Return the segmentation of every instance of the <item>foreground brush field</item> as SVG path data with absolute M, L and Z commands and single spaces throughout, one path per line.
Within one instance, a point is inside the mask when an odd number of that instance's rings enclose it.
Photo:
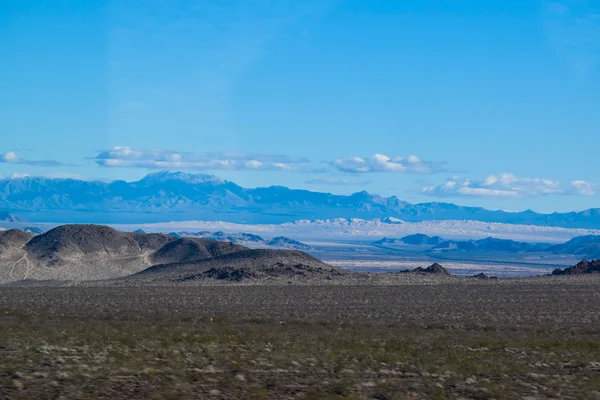
M 544 399 L 549 398 L 600 399 L 600 276 L 514 279 L 510 280 L 434 281 L 429 277 L 402 285 L 313 285 L 254 285 L 143 287 L 0 287 L 0 398 L 7 399 L 147 399 L 342 399 L 432 399 L 457 398 L 480 399 Z

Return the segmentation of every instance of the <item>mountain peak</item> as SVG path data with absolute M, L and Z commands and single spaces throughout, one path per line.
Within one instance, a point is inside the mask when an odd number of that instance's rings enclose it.
M 19 222 L 24 222 L 23 220 L 13 214 L 8 212 L 0 211 L 0 222 L 12 223 Z
M 351 194 L 351 197 L 358 198 L 367 198 L 371 197 L 371 194 L 365 190 Z
M 160 183 L 168 181 L 180 181 L 185 182 L 191 184 L 212 183 L 219 184 L 223 182 L 220 178 L 214 175 L 197 173 L 198 174 L 186 173 L 178 171 L 160 171 L 158 172 L 150 173 L 143 178 L 140 182 L 145 182 Z
M 393 217 L 389 216 L 389 217 L 382 218 L 381 220 L 383 223 L 392 224 L 404 224 L 404 221 L 398 218 Z

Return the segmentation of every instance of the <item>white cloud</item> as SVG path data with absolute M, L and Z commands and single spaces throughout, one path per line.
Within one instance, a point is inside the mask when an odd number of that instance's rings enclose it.
M 263 163 L 259 161 L 255 160 L 249 160 L 244 163 L 244 166 L 249 169 L 258 169 L 262 167 Z
M 591 196 L 596 194 L 597 190 L 597 188 L 592 184 L 586 181 L 581 180 L 571 181 L 571 188 L 574 193 L 577 194 L 585 196 Z
M 0 155 L 0 163 L 15 164 L 35 166 L 45 167 L 60 166 L 64 166 L 65 164 L 52 160 L 29 160 L 19 157 L 15 152 L 11 151 Z
M 245 170 L 278 171 L 313 172 L 322 172 L 322 169 L 317 169 L 304 165 L 310 162 L 305 158 L 296 158 L 280 155 L 234 152 L 192 153 L 162 149 L 154 150 L 138 150 L 128 146 L 115 146 L 111 149 L 100 151 L 93 159 L 97 165 L 105 167 L 125 167 L 132 168 L 165 169 L 210 170 Z
M 463 196 L 480 197 L 520 197 L 546 195 L 572 195 L 589 196 L 597 194 L 597 189 L 596 185 L 580 180 L 573 181 L 568 184 L 563 184 L 557 181 L 537 178 L 520 178 L 511 174 L 504 173 L 497 176 L 491 175 L 481 180 L 476 180 L 462 179 L 458 177 L 453 177 L 447 180 L 444 184 L 423 188 L 422 192 L 427 195 L 438 197 L 459 197 Z
M 350 173 L 392 172 L 399 173 L 418 173 L 427 174 L 439 172 L 443 170 L 440 164 L 422 160 L 416 156 L 412 155 L 405 158 L 401 157 L 396 157 L 392 158 L 382 154 L 375 154 L 365 157 L 340 158 L 331 163 L 332 166 L 340 171 Z
M 15 152 L 8 152 L 4 154 L 1 157 L 4 162 L 9 163 L 14 163 L 19 161 L 19 158 Z

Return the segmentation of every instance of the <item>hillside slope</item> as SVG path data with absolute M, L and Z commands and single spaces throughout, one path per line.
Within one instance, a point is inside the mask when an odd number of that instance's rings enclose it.
M 224 242 L 211 240 L 207 240 L 202 238 L 179 238 L 168 243 L 152 254 L 151 259 L 154 264 L 177 263 L 181 263 L 220 256 L 248 249 L 246 247 L 230 242 Z
M 0 231 L 0 251 L 3 249 L 11 249 L 15 247 L 21 247 L 31 239 L 34 235 L 19 229 L 10 229 L 8 230 Z
M 213 258 L 186 263 L 166 264 L 151 267 L 133 276 L 131 279 L 172 282 L 181 282 L 197 280 L 210 280 L 234 282 L 249 280 L 259 281 L 267 279 L 312 280 L 333 279 L 334 276 L 339 276 L 349 273 L 338 268 L 329 265 L 301 251 L 287 250 L 257 249 L 249 249 Z
M 165 269 L 164 265 L 172 266 L 163 271 L 170 271 L 167 275 L 180 275 L 185 272 L 201 271 L 199 277 L 219 279 L 235 279 L 245 276 L 256 278 L 322 274 L 335 268 L 327 265 L 313 257 L 298 251 L 276 250 L 251 250 L 236 243 L 196 238 L 179 238 L 163 234 L 135 232 L 122 232 L 106 226 L 86 224 L 60 226 L 40 235 L 34 236 L 21 230 L 0 231 L 0 284 L 19 280 L 74 281 L 101 280 L 125 277 L 146 270 L 146 274 Z
M 600 258 L 600 235 L 586 235 L 573 238 L 565 243 L 551 247 L 547 250 L 555 254 L 575 254 L 589 259 Z

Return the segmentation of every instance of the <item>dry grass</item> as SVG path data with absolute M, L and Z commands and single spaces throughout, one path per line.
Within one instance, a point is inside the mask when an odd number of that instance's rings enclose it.
M 491 283 L 387 286 L 233 286 L 211 287 L 41 287 L 0 289 L 0 398 L 15 399 L 52 398 L 107 399 L 146 398 L 164 399 L 215 398 L 262 399 L 390 399 L 471 398 L 475 399 L 546 398 L 597 399 L 600 391 L 600 294 L 597 283 L 561 284 L 546 285 L 521 282 L 517 285 Z

